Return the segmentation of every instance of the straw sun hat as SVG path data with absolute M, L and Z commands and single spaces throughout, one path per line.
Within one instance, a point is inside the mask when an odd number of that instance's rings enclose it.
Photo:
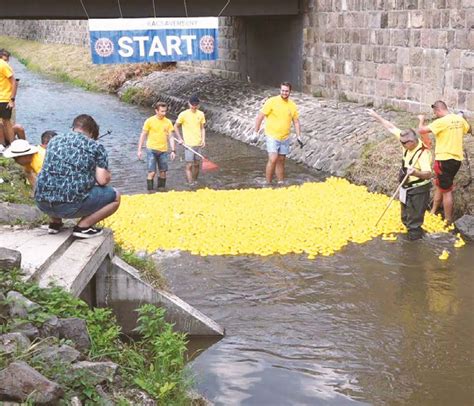
M 38 148 L 32 145 L 27 141 L 22 139 L 14 140 L 8 148 L 3 151 L 3 156 L 7 158 L 13 158 L 21 156 L 30 155 L 38 152 Z

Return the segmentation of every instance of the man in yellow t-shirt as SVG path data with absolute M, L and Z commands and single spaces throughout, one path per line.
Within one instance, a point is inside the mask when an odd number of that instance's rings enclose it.
M 401 219 L 408 231 L 408 240 L 416 240 L 421 238 L 423 234 L 422 226 L 424 221 L 424 215 L 429 205 L 431 184 L 430 179 L 432 175 L 431 167 L 432 163 L 432 157 L 431 153 L 417 136 L 413 129 L 402 131 L 389 121 L 383 118 L 373 110 L 369 109 L 368 113 L 382 124 L 391 134 L 395 135 L 402 145 L 404 151 L 402 161 L 402 166 L 399 173 L 399 182 L 402 182 L 408 174 L 409 175 L 402 186 L 400 194 L 401 210 Z
M 153 190 L 153 183 L 157 165 L 159 172 L 157 187 L 158 189 L 166 187 L 166 174 L 168 170 L 168 141 L 171 147 L 171 152 L 170 156 L 173 161 L 175 158 L 175 142 L 173 136 L 173 126 L 171 121 L 166 117 L 167 109 L 167 104 L 163 102 L 157 102 L 154 106 L 156 114 L 145 121 L 139 140 L 137 154 L 140 161 L 142 158 L 142 147 L 146 138 L 148 175 L 147 176 L 147 191 Z
M 191 148 L 198 153 L 202 155 L 202 150 L 205 146 L 206 135 L 205 128 L 205 124 L 206 122 L 204 113 L 198 109 L 200 101 L 198 97 L 194 95 L 189 100 L 188 104 L 189 108 L 179 114 L 174 127 L 177 137 L 181 143 Z M 200 157 L 192 151 L 185 149 L 186 172 L 187 182 L 191 185 L 196 184 L 199 173 Z M 181 137 L 179 126 L 182 127 L 183 136 Z
M 299 115 L 296 104 L 289 98 L 291 91 L 291 84 L 287 82 L 283 82 L 280 87 L 280 95 L 269 98 L 264 104 L 256 119 L 255 130 L 256 137 L 258 137 L 258 133 L 263 120 L 266 119 L 265 124 L 265 132 L 268 157 L 266 168 L 266 182 L 270 184 L 275 173 L 279 184 L 283 183 L 285 174 L 285 159 L 289 151 L 291 124 L 294 124 L 297 139 L 301 147 Z
M 23 167 L 25 175 L 33 190 L 35 189 L 36 181 L 37 176 L 41 170 L 44 160 L 45 154 L 44 150 L 29 144 L 28 140 L 18 139 L 13 141 L 11 145 L 3 152 L 3 156 L 7 158 L 14 158 L 15 162 Z
M 15 106 L 15 99 L 17 88 L 17 84 L 15 79 L 13 70 L 8 63 L 10 55 L 8 51 L 1 49 L 0 52 L 0 118 L 2 122 L 5 134 L 6 143 L 10 145 L 13 141 L 15 136 L 11 119 L 12 115 L 12 111 Z
M 418 130 L 420 134 L 426 136 L 430 133 L 433 133 L 435 137 L 435 159 L 434 170 L 436 175 L 435 182 L 435 189 L 433 205 L 431 212 L 435 215 L 442 203 L 443 206 L 445 219 L 448 223 L 452 223 L 454 206 L 453 195 L 453 184 L 454 178 L 460 168 L 463 157 L 463 138 L 469 131 L 469 124 L 461 115 L 450 113 L 444 101 L 438 100 L 431 106 L 434 114 L 437 118 L 433 122 L 427 126 L 424 125 L 425 115 L 419 115 L 419 125 Z

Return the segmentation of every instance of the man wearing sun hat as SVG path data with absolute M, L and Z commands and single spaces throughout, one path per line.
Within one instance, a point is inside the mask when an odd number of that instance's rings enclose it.
M 30 144 L 27 140 L 19 139 L 13 141 L 9 147 L 2 153 L 5 158 L 13 158 L 17 163 L 23 167 L 25 175 L 34 190 L 36 183 L 36 178 L 42 167 L 44 160 L 44 152 L 37 147 Z
M 196 151 L 196 152 L 201 153 L 201 148 L 205 148 L 205 139 L 206 135 L 204 126 L 206 122 L 204 113 L 198 109 L 200 102 L 199 98 L 195 95 L 190 97 L 188 104 L 189 108 L 179 114 L 174 127 L 178 140 Z M 187 180 L 189 184 L 195 184 L 197 180 L 199 173 L 200 157 L 189 150 L 185 148 L 186 174 Z M 179 126 L 182 126 L 183 137 L 181 137 Z

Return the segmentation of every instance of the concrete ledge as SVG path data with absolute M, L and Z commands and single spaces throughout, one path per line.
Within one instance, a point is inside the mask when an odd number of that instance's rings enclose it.
M 192 336 L 222 336 L 226 333 L 223 328 L 211 319 L 176 296 L 170 293 L 161 290 L 157 290 L 145 282 L 141 280 L 137 271 L 118 257 L 114 257 L 110 268 L 104 272 L 100 270 L 96 275 L 96 282 L 97 290 L 96 294 L 98 306 L 107 306 L 113 310 L 125 334 L 133 334 L 133 330 L 136 326 L 137 314 L 135 310 L 143 304 L 149 303 L 166 309 L 166 320 L 174 324 L 176 330 L 185 332 Z
M 52 283 L 57 285 L 77 296 L 81 293 L 105 260 L 113 256 L 114 246 L 113 235 L 110 229 L 104 229 L 104 233 L 100 236 L 89 239 L 75 239 L 63 254 L 42 273 L 37 278 L 40 287 L 46 287 Z

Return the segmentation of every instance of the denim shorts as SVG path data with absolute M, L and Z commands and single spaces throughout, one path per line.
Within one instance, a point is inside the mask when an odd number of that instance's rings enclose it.
M 198 161 L 202 159 L 197 155 L 195 154 L 191 151 L 187 149 L 185 149 L 185 161 L 188 162 Z M 200 147 L 192 147 L 192 149 L 201 154 L 202 154 L 202 148 Z
M 280 155 L 286 155 L 289 153 L 289 149 L 290 141 L 289 137 L 285 140 L 276 140 L 268 136 L 266 136 L 266 140 L 267 152 L 270 153 L 276 153 Z
M 51 217 L 64 218 L 81 218 L 92 214 L 116 200 L 116 193 L 115 189 L 109 186 L 94 186 L 91 190 L 86 198 L 82 202 L 76 203 L 61 203 L 41 201 L 37 201 L 36 203 L 39 209 Z
M 147 164 L 148 172 L 156 172 L 156 167 L 158 166 L 159 171 L 168 171 L 168 152 L 164 152 L 156 150 L 147 149 Z

